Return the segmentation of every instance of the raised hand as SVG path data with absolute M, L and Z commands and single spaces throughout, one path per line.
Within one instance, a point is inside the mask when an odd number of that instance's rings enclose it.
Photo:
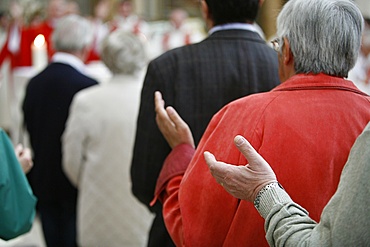
M 214 155 L 209 152 L 204 153 L 205 160 L 209 168 L 212 175 L 218 183 L 222 185 L 226 191 L 235 197 L 244 200 L 252 202 L 254 201 L 259 191 L 267 184 L 277 181 L 275 174 L 269 164 L 264 160 L 244 137 L 240 136 L 235 136 L 234 141 L 235 145 L 248 161 L 250 164 L 239 166 L 232 165 L 216 160 Z
M 158 127 L 172 149 L 173 148 L 180 144 L 186 143 L 192 145 L 192 147 L 195 147 L 193 138 L 192 133 L 188 125 L 184 121 L 178 114 L 173 107 L 168 106 L 165 110 L 165 103 L 162 97 L 162 95 L 158 90 L 155 94 L 155 102 L 156 120 Z

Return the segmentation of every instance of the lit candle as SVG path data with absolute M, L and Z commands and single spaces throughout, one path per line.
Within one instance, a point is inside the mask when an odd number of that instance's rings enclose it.
M 35 39 L 32 45 L 32 63 L 33 67 L 39 70 L 45 68 L 48 62 L 47 49 L 45 39 L 43 35 L 41 34 L 39 34 Z

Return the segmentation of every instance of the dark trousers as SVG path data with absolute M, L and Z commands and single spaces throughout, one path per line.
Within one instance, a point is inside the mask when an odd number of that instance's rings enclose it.
M 71 203 L 65 202 L 61 202 L 59 203 L 39 203 L 38 208 L 42 225 L 43 232 L 46 244 L 49 247 L 77 247 L 76 236 L 76 205 Z
M 165 226 L 164 220 L 163 218 L 162 211 L 159 210 L 156 214 L 156 215 L 153 221 L 152 226 L 150 230 L 148 243 L 147 247 L 160 247 L 158 246 L 165 247 L 175 247 L 175 245 L 172 240 Z

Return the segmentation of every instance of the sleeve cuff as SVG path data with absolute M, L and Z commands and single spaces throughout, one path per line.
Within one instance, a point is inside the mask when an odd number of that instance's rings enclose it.
M 191 145 L 187 144 L 181 144 L 172 149 L 172 150 L 165 160 L 157 181 L 154 196 L 154 198 L 150 204 L 152 207 L 158 199 L 162 201 L 160 196 L 165 189 L 166 185 L 170 179 L 176 176 L 183 175 L 185 172 L 195 152 L 195 150 Z
M 258 205 L 254 205 L 262 217 L 265 219 L 273 207 L 278 204 L 282 204 L 283 205 L 289 203 L 287 202 L 292 202 L 292 200 L 286 191 L 282 188 L 278 186 L 273 186 L 263 191 L 259 196 L 259 201 Z

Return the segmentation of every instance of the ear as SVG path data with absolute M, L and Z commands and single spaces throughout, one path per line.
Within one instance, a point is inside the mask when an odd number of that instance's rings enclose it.
M 264 2 L 264 0 L 259 0 L 259 7 L 262 7 L 262 5 Z
M 213 22 L 211 14 L 209 11 L 208 5 L 207 4 L 205 0 L 201 0 L 201 5 L 202 15 L 204 19 L 210 26 L 211 27 L 213 27 Z
M 290 45 L 289 40 L 284 37 L 283 40 L 282 52 L 283 58 L 283 63 L 286 64 L 293 63 L 294 58 L 290 48 Z

